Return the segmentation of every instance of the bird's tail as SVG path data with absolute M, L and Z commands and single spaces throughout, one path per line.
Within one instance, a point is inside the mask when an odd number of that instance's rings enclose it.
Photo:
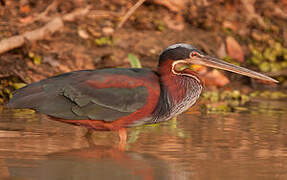
M 37 102 L 41 101 L 39 94 L 44 93 L 43 90 L 40 85 L 36 84 L 31 84 L 17 90 L 13 93 L 13 96 L 8 103 L 7 102 L 4 106 L 8 108 L 15 108 L 19 109 L 28 108 L 33 108 L 35 104 L 35 102 Z

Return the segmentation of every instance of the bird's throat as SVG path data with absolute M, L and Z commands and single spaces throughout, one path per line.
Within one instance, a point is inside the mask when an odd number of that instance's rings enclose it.
M 200 81 L 192 76 L 182 75 L 183 74 L 178 75 L 174 74 L 171 70 L 171 66 L 158 71 L 161 73 L 160 79 L 161 89 L 161 93 L 160 97 L 159 102 L 155 111 L 155 117 L 157 117 L 157 121 L 164 121 L 169 119 L 185 111 L 189 108 L 195 103 L 199 96 L 202 90 L 202 85 Z

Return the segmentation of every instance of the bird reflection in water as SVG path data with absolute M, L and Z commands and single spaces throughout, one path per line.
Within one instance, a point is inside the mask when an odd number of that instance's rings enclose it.
M 147 154 L 142 154 L 134 152 L 121 151 L 116 148 L 113 148 L 105 146 L 95 146 L 92 148 L 80 149 L 57 153 L 48 154 L 45 159 L 38 162 L 39 166 L 27 167 L 12 167 L 10 168 L 11 177 L 22 177 L 33 180 L 58 179 L 88 180 L 93 179 L 142 179 L 146 180 L 161 179 L 177 179 L 177 177 L 188 173 L 174 173 L 174 170 L 169 163 L 154 156 Z

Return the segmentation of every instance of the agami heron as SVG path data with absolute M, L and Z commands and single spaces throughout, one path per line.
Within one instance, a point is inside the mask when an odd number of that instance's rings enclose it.
M 138 125 L 154 123 L 168 120 L 190 108 L 197 100 L 202 92 L 203 84 L 199 74 L 191 68 L 194 65 L 201 65 L 229 71 L 273 83 L 277 83 L 276 80 L 262 74 L 226 62 L 206 55 L 201 52 L 191 45 L 181 43 L 172 45 L 165 49 L 160 56 L 157 71 L 153 71 L 149 69 L 129 68 L 117 68 L 93 70 L 84 70 L 65 73 L 30 84 L 16 91 L 7 106 L 13 108 L 30 108 L 47 115 L 58 121 L 84 126 L 90 129 L 97 130 L 118 130 L 120 133 L 121 143 L 125 143 L 126 135 L 125 128 Z M 183 64 L 188 64 L 187 68 L 177 68 Z

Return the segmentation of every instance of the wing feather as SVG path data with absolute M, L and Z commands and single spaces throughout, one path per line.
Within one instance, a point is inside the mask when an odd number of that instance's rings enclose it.
M 107 69 L 103 70 L 97 70 L 77 71 L 52 77 L 29 85 L 16 91 L 13 97 L 7 106 L 14 108 L 31 108 L 43 113 L 59 118 L 68 119 L 91 119 L 107 121 L 108 122 L 113 121 L 130 114 L 145 106 L 148 96 L 148 91 L 143 82 L 133 77 L 138 77 L 146 73 L 153 73 L 152 71 L 144 69 Z M 129 84 L 129 86 L 118 87 L 113 85 L 102 88 L 97 88 L 95 85 L 103 83 L 107 78 L 112 76 L 114 81 L 120 81 L 124 84 Z M 112 75 L 120 75 L 121 79 L 117 77 Z M 93 82 L 93 86 L 92 84 L 86 82 Z M 123 76 L 128 78 L 122 78 Z

